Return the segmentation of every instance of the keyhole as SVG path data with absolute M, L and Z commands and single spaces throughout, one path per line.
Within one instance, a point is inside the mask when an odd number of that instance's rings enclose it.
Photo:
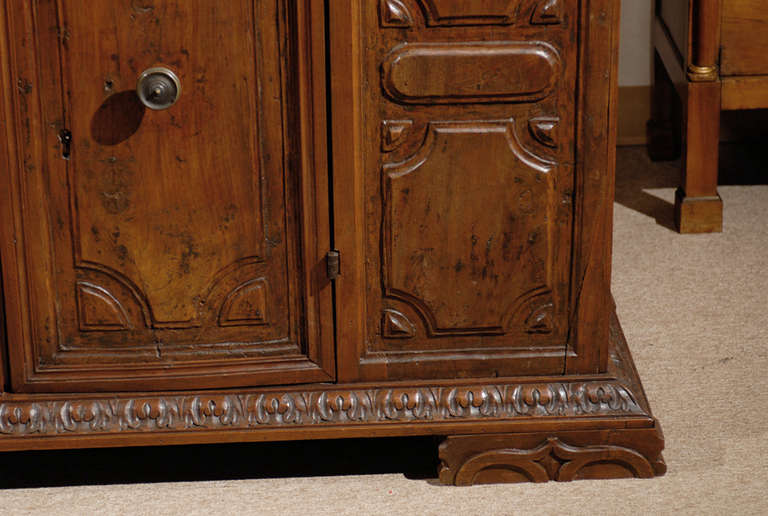
M 66 129 L 60 131 L 58 138 L 62 146 L 62 159 L 70 159 L 71 149 L 72 135 L 70 131 Z

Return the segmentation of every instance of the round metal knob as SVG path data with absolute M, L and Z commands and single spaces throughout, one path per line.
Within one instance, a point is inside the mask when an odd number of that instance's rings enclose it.
M 139 76 L 137 84 L 137 94 L 141 102 L 147 107 L 154 110 L 163 110 L 168 108 L 175 104 L 181 93 L 181 84 L 179 79 L 174 72 L 167 68 L 163 67 L 154 67 L 146 70 Z

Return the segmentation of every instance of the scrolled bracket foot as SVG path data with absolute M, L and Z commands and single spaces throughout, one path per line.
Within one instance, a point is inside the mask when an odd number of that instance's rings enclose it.
M 472 436 L 451 436 L 446 438 L 440 446 L 441 463 L 439 476 L 441 483 L 462 486 L 495 483 L 566 481 L 585 479 L 634 478 L 650 478 L 665 474 L 666 466 L 661 455 L 663 440 L 657 424 L 654 428 L 565 432 L 556 432 L 549 434 L 511 434 Z

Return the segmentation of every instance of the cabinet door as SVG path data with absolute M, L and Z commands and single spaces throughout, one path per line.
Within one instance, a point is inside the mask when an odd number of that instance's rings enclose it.
M 379 0 L 332 3 L 331 19 L 333 110 L 336 243 L 342 253 L 342 275 L 338 283 L 339 342 L 355 344 L 341 349 L 341 378 L 428 378 L 563 373 L 568 339 L 575 147 L 579 1 L 521 1 Z
M 324 22 L 322 1 L 109 0 L 10 0 L 4 3 L 3 76 L 12 80 L 3 86 L 7 162 L 0 172 L 2 254 L 13 388 L 26 391 L 197 388 L 329 380 L 333 378 L 332 310 L 329 285 L 322 264 L 329 242 L 324 104 Z M 137 97 L 137 79 L 145 70 L 167 67 L 180 81 L 180 98 L 168 109 L 148 109 Z

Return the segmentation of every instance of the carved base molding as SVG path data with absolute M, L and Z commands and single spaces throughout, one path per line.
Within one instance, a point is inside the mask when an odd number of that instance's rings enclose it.
M 573 382 L 450 385 L 444 386 L 402 386 L 395 388 L 374 389 L 328 386 L 324 389 L 178 395 L 118 396 L 110 398 L 7 400 L 0 403 L 0 449 L 3 436 L 26 435 L 86 435 L 98 433 L 129 433 L 152 431 L 160 432 L 176 430 L 193 431 L 295 427 L 311 427 L 329 425 L 366 425 L 396 422 L 422 422 L 427 423 L 499 421 L 527 418 L 553 419 L 563 418 L 647 416 L 629 389 L 616 381 L 599 380 L 587 382 Z
M 446 438 L 440 447 L 441 465 L 439 475 L 442 483 L 460 485 L 495 483 L 566 481 L 581 479 L 616 478 L 650 478 L 666 473 L 666 466 L 661 455 L 664 440 L 657 425 L 655 428 L 602 431 L 538 433 L 476 436 L 454 436 Z
M 342 385 L 324 384 L 241 390 L 153 393 L 75 394 L 0 394 L 0 450 L 12 450 L 328 438 L 421 435 L 447 436 L 440 447 L 440 481 L 460 485 L 493 482 L 564 480 L 587 478 L 649 477 L 665 473 L 662 456 L 663 440 L 660 428 L 652 416 L 615 314 L 612 319 L 609 369 L 605 374 L 586 376 L 496 378 L 492 381 L 466 380 L 399 383 L 384 385 L 356 384 Z

